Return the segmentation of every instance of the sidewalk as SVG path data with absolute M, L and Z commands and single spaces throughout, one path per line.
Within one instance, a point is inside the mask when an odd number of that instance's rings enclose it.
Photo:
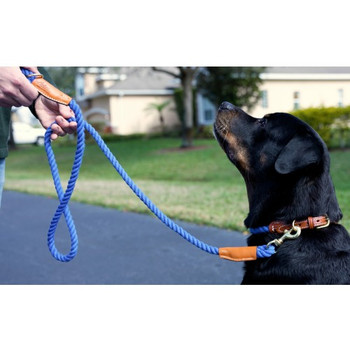
M 79 237 L 79 247 L 77 256 L 69 263 L 58 262 L 51 256 L 46 243 L 47 230 L 58 203 L 56 199 L 30 195 L 5 190 L 0 211 L 0 284 L 129 284 L 133 285 L 160 284 L 239 284 L 243 276 L 242 263 L 227 261 L 198 249 L 171 230 L 153 216 L 122 212 L 111 209 L 71 202 L 70 207 Z M 182 226 L 195 237 L 211 245 L 218 246 L 238 246 L 245 245 L 245 237 L 240 233 L 180 222 Z M 56 246 L 63 253 L 69 251 L 69 234 L 62 217 L 56 236 Z

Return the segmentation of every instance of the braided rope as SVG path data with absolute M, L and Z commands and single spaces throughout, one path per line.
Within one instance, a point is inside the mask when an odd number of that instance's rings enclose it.
M 79 175 L 79 171 L 81 166 L 85 147 L 85 130 L 90 133 L 103 153 L 115 169 L 130 188 L 141 201 L 148 207 L 150 211 L 162 221 L 167 226 L 189 242 L 206 252 L 215 255 L 219 255 L 219 248 L 207 244 L 197 239 L 180 226 L 175 223 L 160 210 L 141 190 L 128 175 L 97 132 L 90 124 L 83 120 L 82 113 L 77 103 L 72 99 L 69 106 L 73 111 L 76 117 L 68 119 L 71 121 L 75 120 L 77 123 L 77 146 L 71 173 L 65 192 L 61 184 L 59 173 L 51 143 L 50 137 L 52 133 L 51 125 L 47 130 L 45 134 L 45 148 L 55 187 L 60 203 L 57 208 L 49 227 L 47 240 L 49 249 L 52 255 L 57 261 L 68 262 L 74 258 L 77 253 L 78 247 L 78 238 L 73 219 L 68 206 L 69 201 L 73 193 L 75 185 Z M 55 246 L 55 234 L 57 226 L 63 213 L 70 233 L 71 246 L 70 251 L 67 255 L 61 254 Z M 268 257 L 275 253 L 274 246 L 259 246 L 257 249 L 257 257 Z M 32 74 L 30 70 L 21 69 L 26 76 Z M 36 77 L 28 77 L 33 78 L 32 82 Z
M 33 72 L 27 69 L 21 68 L 22 73 L 24 74 L 31 84 L 35 79 L 36 78 L 35 75 L 33 75 Z
M 49 227 L 47 240 L 50 252 L 55 259 L 63 262 L 67 262 L 73 259 L 77 253 L 78 247 L 78 238 L 75 226 L 68 205 L 70 199 L 73 193 L 76 181 L 77 181 L 84 153 L 85 145 L 85 140 L 84 123 L 81 110 L 73 99 L 70 104 L 70 108 L 74 111 L 77 124 L 77 147 L 70 177 L 66 190 L 64 192 L 61 183 L 58 169 L 51 143 L 50 137 L 52 133 L 51 126 L 47 129 L 45 136 L 45 148 L 55 187 L 60 203 L 56 210 Z M 69 254 L 66 255 L 60 254 L 55 245 L 55 233 L 62 213 L 64 213 L 65 218 L 70 234 L 71 246 Z
M 249 228 L 249 232 L 252 234 L 269 233 L 269 226 L 263 226 L 261 227 L 253 228 Z
M 257 258 L 267 258 L 272 256 L 275 252 L 275 247 L 273 245 L 267 246 L 268 245 L 264 245 L 262 246 L 258 246 L 257 249 Z

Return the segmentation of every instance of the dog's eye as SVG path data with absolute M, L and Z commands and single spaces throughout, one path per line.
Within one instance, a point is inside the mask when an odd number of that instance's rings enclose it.
M 267 122 L 266 118 L 262 118 L 258 120 L 258 122 L 261 127 L 265 127 L 265 126 Z

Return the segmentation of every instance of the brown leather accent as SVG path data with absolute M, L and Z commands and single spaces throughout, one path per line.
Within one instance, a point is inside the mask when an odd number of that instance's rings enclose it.
M 40 94 L 49 99 L 64 105 L 69 105 L 69 104 L 72 99 L 71 97 L 65 94 L 61 91 L 42 78 L 36 78 L 32 83 L 33 86 L 37 89 Z
M 295 222 L 295 226 L 299 226 L 302 230 L 305 229 L 312 229 L 317 228 L 317 227 L 326 225 L 328 222 L 328 217 L 326 216 L 320 216 L 318 217 L 308 217 L 307 220 L 301 221 L 297 221 Z M 283 222 L 277 221 L 270 223 L 269 227 L 269 231 L 273 233 L 276 233 L 283 234 L 285 230 L 289 230 L 292 229 L 292 224 L 287 224 Z
M 308 220 L 309 229 L 314 229 L 314 225 L 313 218 L 312 217 L 308 217 L 307 222 Z
M 257 258 L 256 252 L 258 247 L 254 246 L 249 246 L 251 247 L 223 247 L 219 248 L 219 254 L 220 258 L 235 261 L 245 261 L 256 260 Z

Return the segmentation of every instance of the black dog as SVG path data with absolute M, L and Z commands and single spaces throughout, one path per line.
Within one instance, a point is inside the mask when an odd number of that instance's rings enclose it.
M 264 245 L 282 236 L 284 231 L 274 234 L 274 222 L 281 221 L 290 228 L 294 220 L 302 222 L 306 225 L 298 238 L 284 241 L 282 245 L 276 247 L 276 253 L 269 258 L 263 258 L 245 263 L 245 273 L 242 284 L 350 284 L 350 235 L 338 222 L 342 217 L 329 171 L 330 161 L 326 145 L 315 131 L 308 125 L 294 116 L 284 113 L 270 114 L 261 119 L 254 118 L 228 102 L 223 102 L 220 106 L 214 126 L 215 136 L 231 162 L 238 168 L 246 183 L 249 206 L 249 213 L 244 223 L 249 229 L 270 225 L 270 232 L 251 235 L 248 239 L 248 246 Z M 316 229 L 319 216 L 330 226 Z

